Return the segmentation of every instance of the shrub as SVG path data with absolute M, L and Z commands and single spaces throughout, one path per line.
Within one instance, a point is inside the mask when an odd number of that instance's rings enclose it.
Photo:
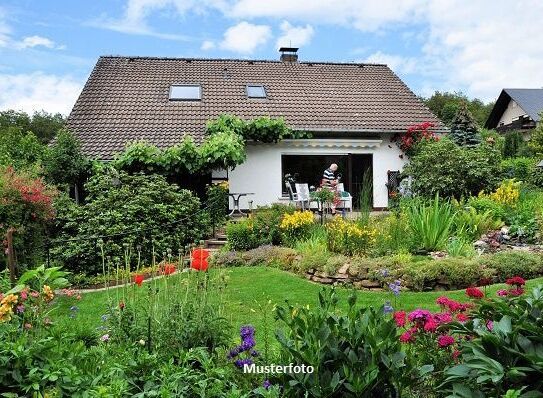
M 463 258 L 458 258 L 450 257 L 445 259 L 435 260 L 430 259 L 419 261 L 405 263 L 394 271 L 395 276 L 405 281 L 408 286 L 415 290 L 430 290 L 435 286 L 438 281 L 442 284 L 448 285 L 449 289 L 458 289 L 473 285 L 483 278 L 488 276 L 492 272 L 483 268 L 477 261 Z
M 504 159 L 501 163 L 502 174 L 505 178 L 528 182 L 532 179 L 532 176 L 535 171 L 535 159 L 531 158 L 523 157 L 512 158 Z
M 205 204 L 207 208 L 211 218 L 212 222 L 216 225 L 222 224 L 226 221 L 227 217 L 228 210 L 229 204 L 229 195 L 228 182 L 224 181 L 222 183 L 209 185 L 206 188 L 206 196 L 207 196 Z
M 200 211 L 200 201 L 189 191 L 180 189 L 177 185 L 169 184 L 163 176 L 138 174 L 132 175 L 107 171 L 92 177 L 86 185 L 87 201 L 83 206 L 77 206 L 71 202 L 65 202 L 63 207 L 59 207 L 57 223 L 58 234 L 54 241 L 53 255 L 63 263 L 68 270 L 90 274 L 95 274 L 102 271 L 102 249 L 106 257 L 118 262 L 125 257 L 125 250 L 129 250 L 130 260 L 134 264 L 138 259 L 147 264 L 152 263 L 153 253 L 163 253 L 170 250 L 176 253 L 189 243 L 197 242 L 208 232 L 208 219 L 206 214 Z M 101 236 L 106 236 L 101 242 L 97 239 Z
M 451 130 L 448 137 L 458 145 L 472 147 L 478 145 L 481 141 L 476 122 L 469 110 L 465 101 L 461 101 L 461 102 L 457 109 L 451 125 Z
M 273 204 L 268 207 L 258 207 L 252 217 L 254 225 L 254 231 L 257 237 L 259 246 L 260 245 L 268 244 L 279 245 L 283 242 L 283 236 L 281 228 L 280 229 L 281 222 L 285 214 L 292 214 L 296 210 L 294 206 L 279 204 Z
M 505 158 L 512 158 L 518 155 L 520 151 L 525 145 L 522 135 L 519 131 L 510 131 L 505 134 L 505 138 L 503 154 Z
M 376 241 L 377 232 L 373 227 L 360 225 L 346 220 L 339 216 L 337 216 L 327 224 L 328 247 L 330 251 L 347 255 L 360 254 L 366 254 L 371 250 Z
M 543 275 L 543 255 L 541 254 L 519 251 L 504 251 L 489 255 L 482 256 L 478 259 L 478 263 L 483 267 L 495 270 L 495 274 L 498 280 L 499 281 L 503 282 L 508 278 L 518 275 L 522 275 L 528 278 L 534 278 Z
M 497 203 L 505 206 L 509 206 L 514 207 L 519 200 L 520 194 L 520 183 L 513 180 L 504 180 L 500 185 L 495 191 L 487 195 L 486 196 L 483 192 L 479 193 L 480 198 L 485 196 Z
M 254 228 L 253 221 L 250 219 L 246 219 L 236 222 L 230 222 L 226 227 L 226 231 L 227 239 L 229 247 L 233 250 L 247 250 L 255 248 L 259 245 L 259 241 L 255 233 Z
M 507 212 L 505 206 L 492 200 L 492 199 L 485 195 L 481 195 L 479 196 L 473 196 L 468 199 L 467 205 L 474 208 L 479 214 L 489 213 L 495 221 L 501 220 L 505 220 Z
M 247 266 L 271 266 L 286 270 L 291 269 L 297 254 L 294 249 L 284 247 L 268 245 L 264 245 L 248 251 L 242 254 L 242 258 Z
M 430 122 L 425 122 L 420 124 L 410 126 L 404 134 L 397 134 L 392 137 L 392 141 L 396 143 L 399 148 L 408 156 L 411 157 L 416 154 L 423 142 L 434 142 L 439 140 L 433 131 L 435 125 Z
M 319 302 L 317 308 L 287 306 L 276 308 L 277 317 L 284 325 L 284 329 L 277 332 L 276 336 L 281 346 L 280 357 L 284 363 L 303 364 L 314 367 L 314 373 L 299 373 L 283 374 L 282 379 L 286 396 L 339 397 L 392 397 L 401 396 L 404 389 L 414 382 L 416 371 L 406 366 L 406 359 L 396 332 L 393 320 L 384 313 L 382 308 L 356 308 L 356 294 L 349 296 L 347 313 L 341 316 L 337 312 L 338 297 L 333 289 L 323 289 L 319 294 Z
M 245 261 L 242 256 L 242 253 L 240 252 L 228 250 L 229 251 L 222 251 L 222 250 L 212 254 L 209 261 L 209 265 L 213 267 L 236 267 L 245 265 Z
M 441 200 L 437 194 L 434 199 L 428 203 L 418 200 L 413 201 L 406 207 L 410 227 L 413 237 L 414 245 L 419 249 L 430 251 L 439 250 L 444 248 L 451 233 L 455 217 L 455 212 L 450 202 Z
M 284 215 L 281 222 L 280 227 L 284 234 L 288 242 L 291 242 L 302 239 L 306 237 L 310 231 L 311 227 L 314 223 L 315 219 L 313 213 L 310 211 L 297 211 L 289 215 L 288 213 Z
M 405 168 L 403 174 L 412 177 L 411 189 L 415 193 L 431 199 L 438 193 L 442 197 L 452 197 L 459 198 L 477 194 L 482 190 L 492 190 L 497 186 L 500 180 L 500 165 L 501 157 L 498 150 L 490 145 L 484 143 L 474 148 L 466 147 L 459 147 L 446 137 L 436 142 L 426 142 L 422 144 L 417 154 L 410 159 L 410 163 Z

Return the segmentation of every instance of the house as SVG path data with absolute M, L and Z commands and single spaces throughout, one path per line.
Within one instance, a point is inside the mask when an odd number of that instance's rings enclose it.
M 536 123 L 540 121 L 540 114 L 543 110 L 543 88 L 541 89 L 503 89 L 500 94 L 485 124 L 485 128 L 491 129 L 495 129 L 500 132 L 504 132 L 510 130 L 518 130 L 526 132 L 536 127 Z
M 213 172 L 213 179 L 228 178 L 231 192 L 251 192 L 253 196 L 242 198 L 241 207 L 247 208 L 249 199 L 256 205 L 265 205 L 285 198 L 284 175 L 298 173 L 298 181 L 318 186 L 323 170 L 333 162 L 337 163 L 346 188 L 355 198 L 360 191 L 363 172 L 371 168 L 373 175 L 373 204 L 375 208 L 385 208 L 388 204 L 387 182 L 395 177 L 406 161 L 390 138 L 395 134 L 405 132 L 409 126 L 426 121 L 434 122 L 441 130 L 441 123 L 386 65 L 376 64 L 320 62 L 298 62 L 297 49 L 284 48 L 278 61 L 262 60 L 170 58 L 105 56 L 99 58 L 67 121 L 67 126 L 80 139 L 83 151 L 92 158 L 109 161 L 130 142 L 143 140 L 163 148 L 179 143 L 187 133 L 198 143 L 204 138 L 206 122 L 227 112 L 248 120 L 259 116 L 282 117 L 291 129 L 312 133 L 310 139 L 285 140 L 277 144 L 247 143 L 247 161 L 233 170 Z

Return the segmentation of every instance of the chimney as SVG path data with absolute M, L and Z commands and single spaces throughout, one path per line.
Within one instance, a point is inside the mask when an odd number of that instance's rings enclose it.
M 297 52 L 299 48 L 289 47 L 283 47 L 279 48 L 279 52 L 281 52 L 280 60 L 283 62 L 287 62 L 294 63 L 298 61 L 298 57 Z

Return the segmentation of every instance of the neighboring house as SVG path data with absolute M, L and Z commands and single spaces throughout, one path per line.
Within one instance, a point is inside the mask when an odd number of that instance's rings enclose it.
M 503 89 L 500 94 L 484 126 L 489 129 L 495 129 L 500 132 L 504 132 L 510 130 L 522 130 L 527 131 L 535 127 L 536 123 L 540 121 L 540 114 L 543 110 L 543 89 Z
M 434 122 L 440 131 L 444 129 L 439 121 L 394 73 L 386 65 L 322 62 L 298 62 L 296 49 L 285 49 L 280 61 L 252 60 L 164 58 L 106 56 L 100 57 L 68 119 L 67 125 L 81 141 L 83 150 L 89 157 L 109 161 L 130 142 L 143 140 L 163 148 L 179 143 L 185 135 L 190 135 L 199 143 L 203 138 L 207 121 L 227 112 L 248 120 L 260 116 L 283 117 L 288 126 L 295 130 L 311 132 L 312 139 L 285 140 L 277 144 L 247 143 L 247 161 L 233 170 L 212 173 L 215 179 L 228 176 L 231 192 L 248 192 L 255 193 L 240 205 L 247 209 L 247 200 L 252 200 L 255 206 L 276 202 L 286 195 L 283 175 L 298 173 L 298 182 L 319 185 L 323 170 L 333 162 L 338 163 L 346 189 L 356 197 L 361 188 L 362 174 L 371 166 L 373 174 L 373 203 L 375 208 L 385 208 L 388 204 L 387 182 L 403 167 L 405 161 L 396 145 L 389 140 L 396 133 L 404 133 L 409 126 L 426 121 Z

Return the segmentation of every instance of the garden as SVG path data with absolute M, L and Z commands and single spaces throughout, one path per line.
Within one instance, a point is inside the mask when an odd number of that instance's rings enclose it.
M 91 161 L 82 154 L 76 138 L 62 129 L 49 147 L 16 123 L 0 134 L 0 230 L 5 238 L 5 269 L 0 276 L 0 397 L 543 397 L 543 171 L 536 166 L 543 157 L 543 126 L 536 127 L 528 142 L 516 131 L 503 135 L 477 128 L 466 107 L 459 107 L 448 136 L 436 136 L 430 123 L 419 124 L 390 139 L 409 159 L 399 186 L 389 189 L 389 211 L 371 212 L 371 190 L 362 191 L 356 217 L 326 216 L 280 204 L 255 209 L 248 218 L 228 220 L 228 187 L 226 183 L 195 188 L 194 183 L 216 168 L 234 167 L 244 161 L 244 141 L 276 142 L 286 138 L 303 138 L 278 119 L 262 118 L 247 122 L 226 114 L 208 124 L 206 140 L 198 147 L 190 139 L 165 151 L 143 142 L 134 143 L 109 164 Z M 204 248 L 204 241 L 216 229 L 226 234 L 226 247 L 215 251 Z M 270 370 L 270 365 L 308 367 L 305 372 Z M 323 202 L 334 199 L 323 187 L 311 194 Z

